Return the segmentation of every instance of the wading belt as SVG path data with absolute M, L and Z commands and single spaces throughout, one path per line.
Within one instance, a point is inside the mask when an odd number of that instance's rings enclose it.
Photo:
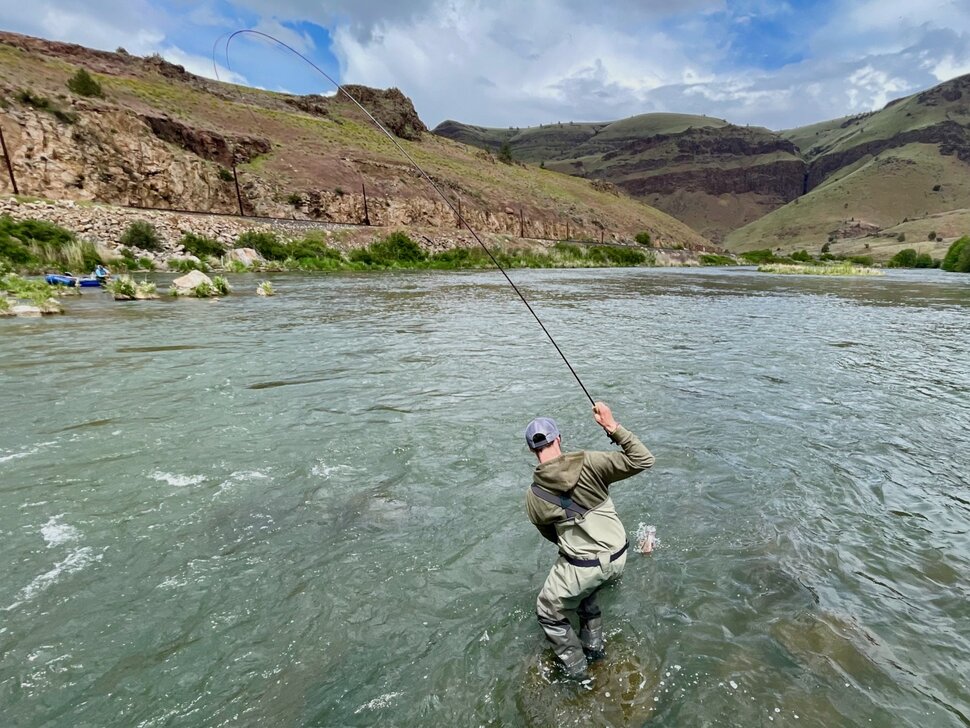
M 559 550 L 559 555 L 563 557 L 567 562 L 575 566 L 582 567 L 596 567 L 601 565 L 600 559 L 580 559 L 569 555 Z M 610 556 L 610 562 L 616 561 L 626 552 L 629 546 L 628 540 L 621 549 Z

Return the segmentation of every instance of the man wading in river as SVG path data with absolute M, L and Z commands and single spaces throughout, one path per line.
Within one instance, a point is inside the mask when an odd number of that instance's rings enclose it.
M 605 656 L 601 613 L 596 601 L 597 590 L 623 572 L 628 546 L 625 529 L 618 516 L 609 493 L 610 484 L 641 472 L 654 464 L 654 457 L 638 438 L 617 423 L 608 405 L 598 401 L 593 408 L 594 418 L 623 452 L 582 451 L 565 454 L 561 453 L 561 437 L 554 420 L 541 417 L 532 421 L 525 431 L 526 443 L 540 461 L 533 474 L 533 484 L 525 496 L 529 518 L 544 537 L 559 546 L 559 557 L 550 571 L 537 600 L 537 619 L 570 677 L 584 678 L 588 659 L 594 660 Z M 567 616 L 573 611 L 578 613 L 580 626 L 578 638 Z

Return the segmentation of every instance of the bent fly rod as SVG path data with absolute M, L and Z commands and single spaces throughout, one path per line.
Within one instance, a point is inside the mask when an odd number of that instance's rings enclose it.
M 456 216 L 460 224 L 468 230 L 527 308 L 563 361 L 591 404 L 595 406 L 595 402 L 569 360 L 530 303 L 474 229 L 470 226 L 461 213 L 430 176 L 387 129 L 349 92 L 338 82 L 306 56 L 288 44 L 267 33 L 252 29 L 241 29 L 230 34 L 225 42 L 226 67 L 231 71 L 229 56 L 229 46 L 234 39 L 243 35 L 253 35 L 273 42 L 297 56 L 323 77 L 365 114 L 419 173 Z M 219 80 L 216 58 L 216 46 L 220 43 L 221 37 L 213 47 L 213 69 L 217 80 Z

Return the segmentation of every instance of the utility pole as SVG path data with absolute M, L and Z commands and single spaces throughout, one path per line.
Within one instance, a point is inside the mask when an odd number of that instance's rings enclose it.
M 4 156 L 8 173 L 10 178 L 14 194 L 19 194 L 19 192 L 14 173 L 10 156 L 3 135 L 2 127 L 0 127 L 0 147 Z
M 244 216 L 243 203 L 240 189 L 235 161 L 233 158 L 232 167 L 232 171 L 235 188 L 237 199 L 239 216 Z
M 368 204 L 366 192 L 366 188 L 364 183 L 362 183 L 362 189 L 364 209 L 364 225 L 370 226 L 371 224 L 369 219 Z

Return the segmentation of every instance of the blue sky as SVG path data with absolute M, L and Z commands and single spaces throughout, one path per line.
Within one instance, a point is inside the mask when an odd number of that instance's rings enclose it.
M 564 120 L 606 120 L 652 111 L 700 113 L 780 129 L 878 108 L 888 101 L 970 71 L 970 2 L 963 0 L 755 0 L 606 0 L 597 7 L 586 0 L 251 0 L 36 0 L 0 5 L 0 28 L 112 50 L 121 45 L 134 54 L 158 53 L 196 73 L 294 93 L 329 93 L 330 85 L 290 54 L 248 37 L 232 41 L 228 63 L 221 48 L 215 73 L 210 59 L 214 42 L 237 29 L 254 28 L 275 36 L 298 49 L 341 82 L 398 87 L 413 99 L 420 115 L 430 126 L 448 118 L 484 125 L 521 126 Z

